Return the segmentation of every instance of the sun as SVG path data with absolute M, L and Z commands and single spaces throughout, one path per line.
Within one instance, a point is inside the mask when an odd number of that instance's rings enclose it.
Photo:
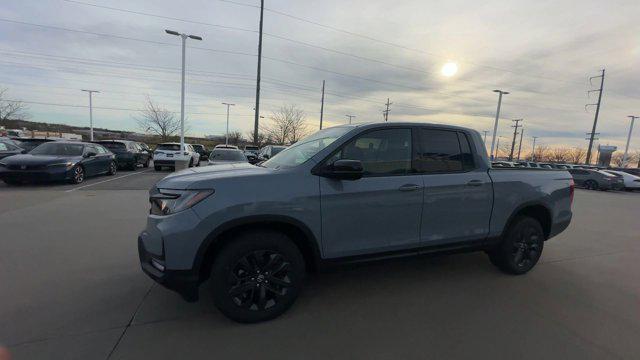
M 457 72 L 458 71 L 458 67 L 456 63 L 454 62 L 446 62 L 442 67 L 441 71 L 442 75 L 446 77 L 450 77 L 454 76 Z

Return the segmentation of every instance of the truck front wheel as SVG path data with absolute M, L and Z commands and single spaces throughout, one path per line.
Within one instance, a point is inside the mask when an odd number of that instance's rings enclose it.
M 541 225 L 539 221 L 531 217 L 525 216 L 518 216 L 511 224 L 507 230 L 501 243 L 489 251 L 489 255 L 491 262 L 501 270 L 506 273 L 517 275 L 526 273 L 534 267 L 540 258 L 544 244 L 544 233 Z
M 267 229 L 244 232 L 238 235 L 227 244 L 215 258 L 212 268 L 211 280 L 214 304 L 224 315 L 233 320 L 244 323 L 254 323 L 272 319 L 280 315 L 292 306 L 298 295 L 302 284 L 305 271 L 304 259 L 295 244 L 284 234 Z

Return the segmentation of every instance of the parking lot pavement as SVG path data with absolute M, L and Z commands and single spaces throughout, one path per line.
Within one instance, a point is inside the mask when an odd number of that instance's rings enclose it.
M 16 359 L 111 359 L 284 358 L 326 359 L 330 358 L 403 359 L 444 358 L 448 359 L 489 358 L 635 359 L 640 351 L 640 261 L 640 223 L 640 193 L 576 191 L 573 222 L 568 230 L 546 244 L 541 263 L 529 274 L 518 277 L 504 275 L 492 267 L 483 253 L 404 259 L 355 266 L 311 276 L 297 304 L 281 318 L 263 324 L 243 325 L 229 321 L 207 304 L 206 288 L 199 303 L 185 303 L 177 295 L 153 284 L 139 269 L 135 237 L 144 225 L 148 205 L 146 187 L 165 174 L 139 171 L 137 175 L 69 192 L 57 188 L 32 190 L 19 188 L 0 192 L 0 295 L 0 341 L 8 345 Z M 5 208 L 7 198 L 16 208 Z

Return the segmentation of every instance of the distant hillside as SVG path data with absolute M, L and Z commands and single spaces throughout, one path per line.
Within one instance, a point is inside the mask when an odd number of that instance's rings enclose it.
M 62 124 L 55 124 L 22 120 L 0 120 L 0 126 L 3 126 L 7 129 L 21 129 L 25 128 L 29 130 L 72 133 L 85 134 L 91 129 L 88 127 L 81 127 Z M 111 130 L 109 129 L 94 127 L 94 132 L 107 133 L 115 134 L 117 138 L 124 138 L 133 133 L 128 131 Z

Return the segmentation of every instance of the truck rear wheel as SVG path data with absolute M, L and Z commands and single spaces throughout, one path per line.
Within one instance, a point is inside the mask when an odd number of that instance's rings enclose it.
M 543 249 L 545 236 L 541 225 L 539 221 L 531 217 L 525 216 L 521 216 L 516 218 L 508 228 L 502 241 L 494 248 L 489 251 L 490 261 L 501 270 L 506 273 L 517 275 L 525 274 L 535 266 L 539 259 Z
M 233 320 L 244 323 L 253 323 L 269 320 L 279 316 L 292 306 L 300 292 L 305 272 L 304 260 L 299 250 L 286 235 L 272 230 L 255 230 L 241 233 L 222 249 L 215 259 L 212 268 L 211 280 L 214 304 L 224 315 Z

